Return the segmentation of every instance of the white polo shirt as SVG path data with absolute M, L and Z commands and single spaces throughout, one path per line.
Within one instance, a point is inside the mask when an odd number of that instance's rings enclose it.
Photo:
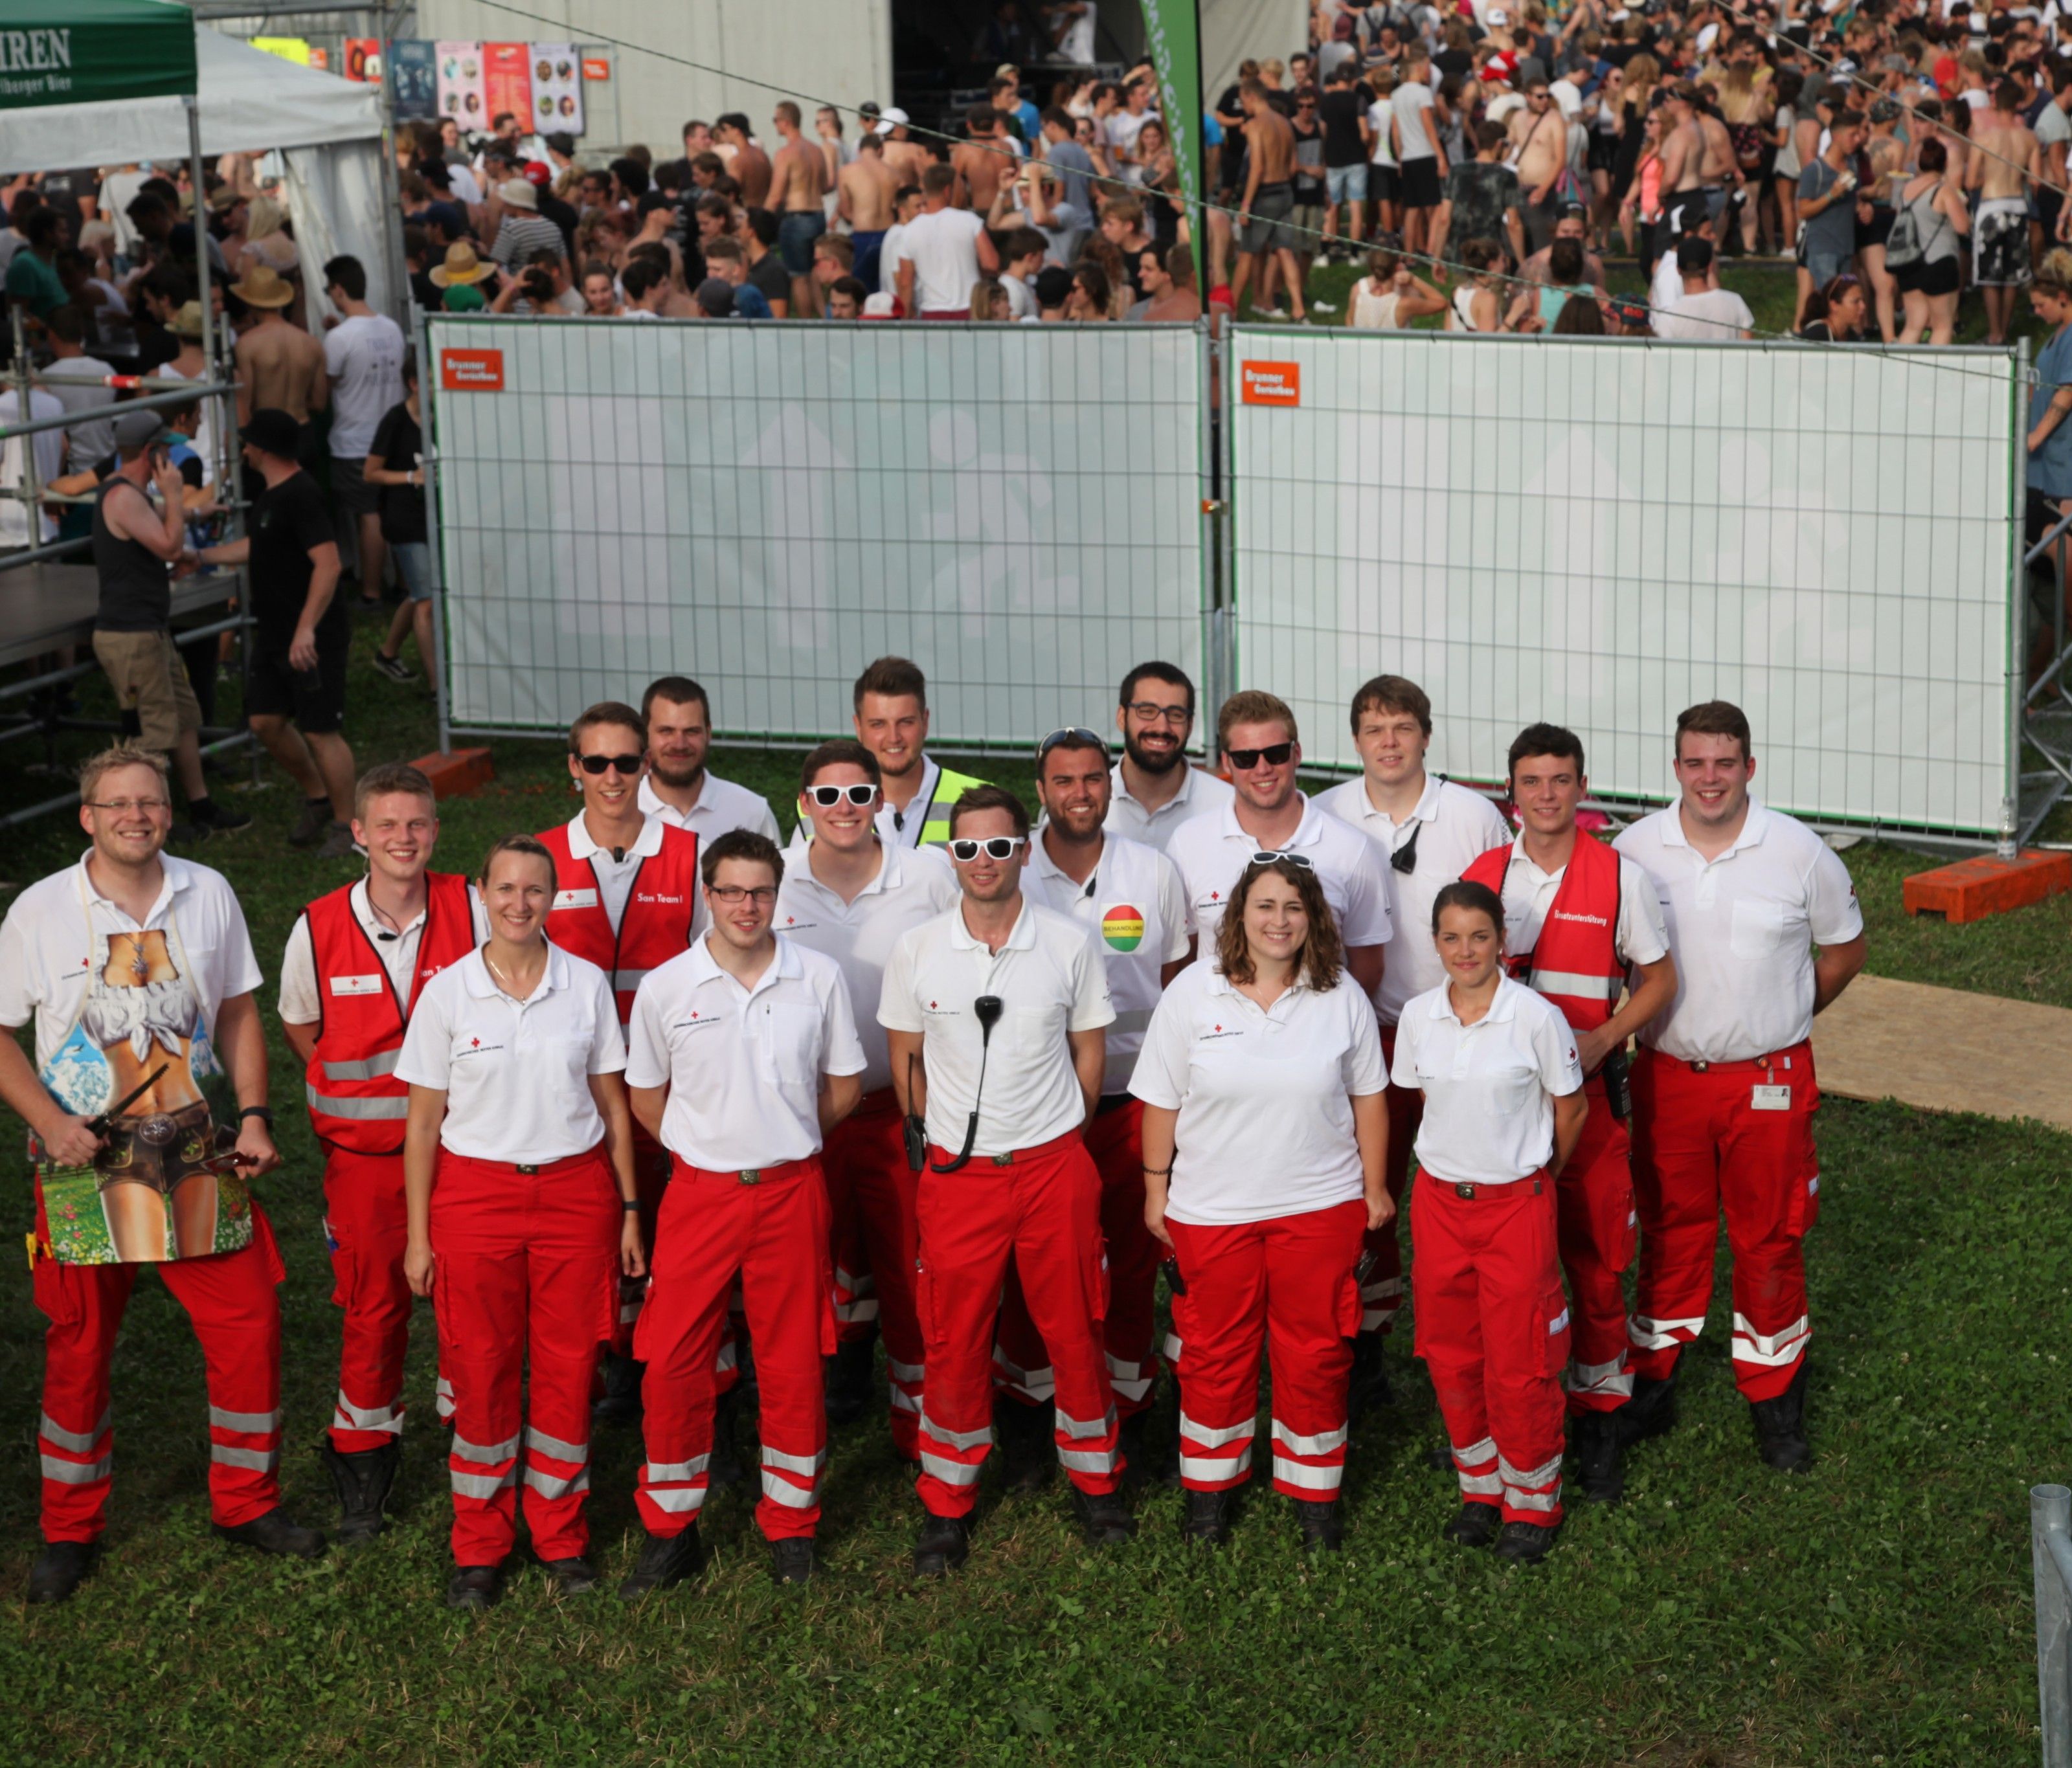
M 1445 984 L 1407 1002 L 1399 1024 L 1391 1079 L 1400 1087 L 1422 1090 L 1425 1104 L 1413 1149 L 1421 1171 L 1440 1181 L 1499 1185 L 1529 1177 L 1552 1159 L 1555 1123 L 1550 1096 L 1567 1096 L 1585 1084 L 1573 1034 L 1557 1008 L 1528 987 L 1503 977 L 1487 1014 L 1474 1025 L 1463 1027 L 1451 1004 L 1449 987 Z
M 81 1010 L 97 937 L 165 930 L 172 959 L 192 983 L 209 1036 L 213 1039 L 223 1001 L 254 991 L 263 980 L 239 900 L 222 874 L 169 853 L 159 856 L 163 875 L 159 894 L 141 924 L 95 889 L 84 853 L 77 863 L 23 889 L 0 923 L 0 1025 L 12 1029 L 35 1021 L 35 1063 L 40 1071 L 68 1038 Z
M 1505 915 L 1506 950 L 1513 957 L 1528 956 L 1536 950 L 1538 940 L 1565 874 L 1565 865 L 1545 872 L 1526 854 L 1523 833 L 1514 838 L 1500 892 Z M 1621 854 L 1618 860 L 1620 898 L 1614 937 L 1616 956 L 1628 966 L 1651 964 L 1668 954 L 1668 943 L 1660 903 L 1653 881 L 1631 860 Z M 1578 841 L 1595 838 L 1579 831 Z
M 426 916 L 422 910 L 398 932 L 378 918 L 371 909 L 367 878 L 363 878 L 351 886 L 348 905 L 386 972 L 397 998 L 407 1004 Z M 324 1014 L 306 910 L 293 926 L 283 952 L 278 1005 L 279 1017 L 285 1023 L 301 1026 L 320 1022 Z M 474 883 L 467 884 L 473 939 L 478 946 L 488 937 L 486 913 Z
M 1383 876 L 1388 864 L 1373 842 L 1304 796 L 1302 818 L 1295 833 L 1281 848 L 1309 858 L 1338 921 L 1342 942 L 1349 948 L 1376 946 L 1390 941 L 1392 924 Z M 1174 832 L 1166 853 L 1180 872 L 1202 952 L 1211 950 L 1227 898 L 1256 853 L 1266 845 L 1239 826 L 1233 800 L 1221 809 L 1194 819 Z
M 939 849 L 906 849 L 880 842 L 880 870 L 850 903 L 813 877 L 806 847 L 788 854 L 776 907 L 775 927 L 800 948 L 823 954 L 837 964 L 847 988 L 865 1060 L 862 1083 L 867 1094 L 889 1087 L 892 1079 L 886 1034 L 877 1020 L 886 968 L 898 939 L 911 929 L 939 918 L 957 906 L 961 895 L 949 862 Z
M 1104 830 L 1165 852 L 1174 832 L 1186 821 L 1233 803 L 1235 791 L 1229 782 L 1183 761 L 1180 765 L 1182 782 L 1173 798 L 1160 806 L 1148 808 L 1128 793 L 1120 761 L 1111 769 L 1112 804 L 1104 825 Z
M 1677 964 L 1678 990 L 1673 1002 L 1641 1033 L 1642 1042 L 1684 1061 L 1747 1061 L 1804 1042 L 1811 1035 L 1815 986 L 1812 947 L 1847 944 L 1863 934 L 1864 923 L 1849 874 L 1840 858 L 1807 826 L 1751 799 L 1742 830 L 1729 850 L 1709 863 L 1689 845 L 1676 804 L 1651 814 L 1622 831 L 1613 845 L 1652 879 L 1665 914 L 1668 944 Z
M 1164 855 L 1142 844 L 1104 832 L 1103 853 L 1085 884 L 1077 883 L 1055 865 L 1039 833 L 1033 838 L 1022 885 L 1029 898 L 1086 927 L 1104 962 L 1116 1018 L 1108 1029 L 1104 1096 L 1125 1095 L 1145 1034 L 1162 992 L 1160 978 L 1164 964 L 1186 958 L 1192 924 L 1177 870 Z
M 1174 1219 L 1192 1225 L 1225 1225 L 1314 1211 L 1361 1197 L 1363 1181 L 1350 1099 L 1382 1092 L 1387 1082 L 1377 1023 L 1367 998 L 1347 976 L 1322 993 L 1298 984 L 1264 1009 L 1233 986 L 1212 960 L 1202 960 L 1178 974 L 1157 1008 L 1129 1088 L 1146 1104 L 1177 1111 L 1176 1147 L 1168 1211 Z
M 479 949 L 426 981 L 406 1033 L 395 1072 L 406 1083 L 443 1090 L 448 1096 L 440 1142 L 458 1155 L 485 1160 L 542 1165 L 586 1152 L 602 1140 L 606 1127 L 588 1086 L 590 1076 L 622 1071 L 627 1059 L 615 1000 L 606 972 L 587 960 L 552 945 L 541 982 L 527 1000 L 515 1001 L 497 987 Z
M 769 802 L 758 793 L 706 772 L 695 805 L 686 813 L 660 797 L 649 775 L 643 775 L 638 791 L 639 807 L 650 816 L 696 834 L 706 842 L 736 828 L 761 834 L 775 842 L 779 839 L 778 825 Z
M 841 972 L 833 960 L 777 935 L 775 955 L 753 987 L 746 988 L 714 962 L 708 934 L 643 980 L 637 991 L 630 1024 L 627 1080 L 634 1088 L 671 1087 L 661 1125 L 660 1142 L 687 1165 L 711 1171 L 740 1171 L 808 1158 L 823 1145 L 816 1107 L 822 1076 L 861 1074 L 865 1065 Z
M 1037 1146 L 1081 1129 L 1086 1108 L 1071 1058 L 1067 1033 L 1105 1028 L 1115 1019 L 1104 967 L 1082 926 L 1026 899 L 1014 926 L 997 955 L 969 932 L 961 905 L 899 937 L 886 970 L 878 1018 L 886 1030 L 923 1034 L 930 1141 L 954 1153 L 962 1147 L 975 1100 L 982 1109 L 973 1155 L 995 1155 Z M 993 1030 L 982 1099 L 977 1092 L 983 1042 L 972 1003 L 988 994 L 1003 1001 L 1002 1015 Z
M 1393 1027 L 1408 1000 L 1447 980 L 1430 932 L 1433 903 L 1440 889 L 1457 879 L 1476 857 L 1510 838 L 1511 831 L 1502 812 L 1482 794 L 1428 772 L 1424 789 L 1409 817 L 1400 824 L 1372 806 L 1363 776 L 1355 776 L 1316 796 L 1317 806 L 1369 836 L 1382 850 L 1382 881 L 1388 894 L 1392 927 L 1396 931 L 1375 1003 L 1383 1025 Z M 1407 874 L 1396 871 L 1391 857 L 1410 843 L 1415 835 L 1414 866 Z

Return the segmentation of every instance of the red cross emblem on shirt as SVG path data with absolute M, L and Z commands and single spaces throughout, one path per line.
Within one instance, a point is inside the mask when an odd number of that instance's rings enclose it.
M 699 1016 L 698 1013 L 694 1009 L 689 1017 L 693 1020 L 697 1020 Z
M 1222 1028 L 1219 1023 L 1213 1026 L 1213 1030 L 1217 1033 L 1220 1033 Z
M 938 1003 L 932 999 L 929 1004 L 931 1011 L 935 1009 Z
M 1213 901 L 1219 899 L 1219 891 L 1211 890 L 1211 900 Z
M 479 1047 L 479 1038 L 471 1038 L 471 1047 Z

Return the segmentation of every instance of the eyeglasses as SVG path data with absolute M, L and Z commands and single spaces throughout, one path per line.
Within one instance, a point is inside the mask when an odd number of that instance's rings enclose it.
M 643 758 L 639 753 L 615 755 L 586 754 L 577 758 L 583 771 L 592 775 L 601 775 L 614 768 L 623 775 L 635 775 L 641 770 Z
M 1184 726 L 1191 723 L 1193 713 L 1190 708 L 1184 705 L 1161 705 L 1153 702 L 1137 701 L 1127 703 L 1124 710 L 1142 723 L 1164 723 L 1174 726 Z
M 878 795 L 879 787 L 869 783 L 855 783 L 845 786 L 816 785 L 807 789 L 804 795 L 819 808 L 832 808 L 846 799 L 853 806 L 865 807 L 872 804 Z
M 168 798 L 158 797 L 133 800 L 125 799 L 109 801 L 84 801 L 88 807 L 118 815 L 141 812 L 148 815 L 169 810 L 171 805 Z
M 1003 861 L 1026 845 L 1028 837 L 1017 836 L 984 838 L 952 838 L 947 844 L 952 857 L 958 861 L 969 862 L 977 858 L 982 850 L 988 857 Z
M 1079 746 L 1093 746 L 1100 749 L 1104 759 L 1107 754 L 1107 744 L 1098 734 L 1085 727 L 1074 726 L 1054 730 L 1041 739 L 1036 746 L 1036 759 L 1040 763 L 1051 750 L 1068 741 Z
M 705 892 L 710 900 L 730 907 L 746 899 L 758 907 L 774 905 L 778 892 L 775 886 L 745 887 L 734 885 L 719 886 L 708 885 Z
M 1294 746 L 1293 742 L 1285 742 L 1260 748 L 1227 749 L 1224 753 L 1231 767 L 1240 771 L 1250 771 L 1264 761 L 1268 766 L 1279 767 L 1289 762 Z
M 1306 870 L 1314 870 L 1311 859 L 1298 853 L 1290 850 L 1260 849 L 1254 852 L 1251 857 L 1251 863 L 1254 865 L 1269 865 L 1283 861 Z

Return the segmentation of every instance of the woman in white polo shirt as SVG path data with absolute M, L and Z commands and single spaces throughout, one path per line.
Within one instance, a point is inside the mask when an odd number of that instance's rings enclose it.
M 1172 1251 L 1174 1359 L 1181 1394 L 1180 1470 L 1189 1497 L 1186 1532 L 1212 1544 L 1227 1534 L 1232 1491 L 1248 1480 L 1256 1421 L 1258 1359 L 1264 1342 L 1272 1376 L 1272 1473 L 1275 1488 L 1294 1501 L 1305 1542 L 1337 1548 L 1352 1344 L 1362 1315 L 1356 1271 L 1365 1232 L 1388 1221 L 1394 1208 L 1385 1186 L 1386 1077 L 1375 1016 L 1365 992 L 1347 977 L 1336 924 L 1314 870 L 1297 856 L 1248 865 L 1216 931 L 1214 952 L 1176 977 L 1154 1010 L 1130 1089 L 1142 1101 L 1146 1224 Z
M 621 1030 L 610 981 L 598 967 L 550 944 L 543 929 L 556 886 L 552 855 L 531 836 L 508 836 L 490 849 L 479 884 L 491 929 L 485 944 L 425 984 L 396 1068 L 410 1090 L 404 1159 L 409 1227 L 405 1272 L 414 1293 L 436 1299 L 442 1367 L 453 1384 L 452 1546 L 457 1569 L 446 1597 L 450 1607 L 486 1608 L 500 1595 L 502 1565 L 515 1541 L 523 1371 L 530 1362 L 530 1394 L 524 1437 L 525 1517 L 536 1556 L 564 1593 L 594 1588 L 585 1518 L 591 1387 L 598 1350 L 615 1322 L 617 1277 L 643 1274 Z
M 1564 1408 L 1560 1379 L 1568 1356 L 1568 1317 L 1558 1253 L 1556 1178 L 1579 1139 L 1586 1110 L 1574 1034 L 1551 1001 L 1503 975 L 1503 904 L 1485 884 L 1453 882 L 1436 896 L 1432 932 L 1449 981 L 1405 1004 L 1397 1028 L 1392 1079 L 1424 1095 L 1411 1216 L 1416 1349 L 1431 1373 L 1457 1472 L 1464 1507 L 1445 1532 L 1462 1545 L 1485 1546 L 1502 1531 L 1498 1552 L 1510 1560 L 1536 1560 L 1550 1548 L 1560 1523 Z

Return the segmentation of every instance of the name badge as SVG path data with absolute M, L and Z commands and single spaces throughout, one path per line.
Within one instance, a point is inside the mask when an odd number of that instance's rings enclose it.
M 562 890 L 557 892 L 553 905 L 553 910 L 595 907 L 598 903 L 598 892 L 594 887 Z
M 1792 1088 L 1788 1085 L 1767 1085 L 1758 1084 L 1752 1088 L 1751 1108 L 1758 1111 L 1789 1111 L 1791 1105 Z
M 381 991 L 383 978 L 378 974 L 333 976 L 330 980 L 331 992 L 335 996 L 359 996 L 376 994 Z

